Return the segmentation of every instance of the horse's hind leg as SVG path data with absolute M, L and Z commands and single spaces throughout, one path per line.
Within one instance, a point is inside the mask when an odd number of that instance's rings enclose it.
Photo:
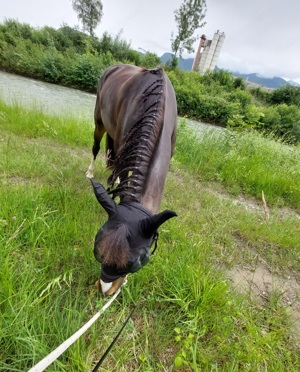
M 86 177 L 90 179 L 94 178 L 94 171 L 95 161 L 100 149 L 100 143 L 103 136 L 106 130 L 105 129 L 101 119 L 97 119 L 95 122 L 94 139 L 94 143 L 92 149 L 93 157 L 90 165 L 87 172 L 86 173 Z

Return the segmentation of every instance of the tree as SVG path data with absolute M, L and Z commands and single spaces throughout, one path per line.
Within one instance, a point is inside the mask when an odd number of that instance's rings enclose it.
M 175 20 L 177 24 L 178 30 L 178 35 L 174 38 L 172 33 L 171 44 L 171 48 L 174 54 L 171 63 L 172 67 L 176 67 L 178 62 L 177 59 L 178 54 L 180 58 L 184 50 L 187 50 L 189 53 L 194 52 L 193 44 L 199 37 L 194 35 L 195 30 L 203 26 L 207 23 L 201 21 L 205 18 L 206 8 L 206 0 L 184 0 L 183 4 L 181 5 L 179 9 L 175 10 Z
M 74 10 L 77 14 L 78 18 L 82 23 L 84 31 L 88 31 L 91 36 L 93 36 L 95 28 L 97 27 L 101 20 L 103 15 L 103 6 L 101 0 L 72 0 L 72 5 Z

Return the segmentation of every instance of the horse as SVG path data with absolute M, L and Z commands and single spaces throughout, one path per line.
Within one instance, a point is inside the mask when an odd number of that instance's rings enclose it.
M 94 255 L 97 261 L 101 263 L 101 269 L 100 276 L 96 283 L 99 292 L 106 296 L 114 294 L 123 284 L 127 274 L 135 272 L 147 264 L 150 258 L 150 248 L 157 239 L 159 226 L 169 219 L 178 215 L 174 211 L 168 210 L 158 213 L 165 183 L 176 141 L 177 113 L 177 105 L 175 93 L 172 85 L 164 70 L 160 67 L 150 69 L 124 64 L 119 64 L 110 67 L 104 71 L 99 80 L 94 116 L 95 124 L 91 163 L 86 174 L 87 178 L 91 180 L 95 195 L 100 204 L 108 214 L 108 220 L 99 230 L 95 237 L 94 250 Z M 108 180 L 108 189 L 93 179 L 95 162 L 100 149 L 100 142 L 106 132 L 106 145 L 107 167 L 112 170 Z M 117 196 L 119 203 L 114 201 Z

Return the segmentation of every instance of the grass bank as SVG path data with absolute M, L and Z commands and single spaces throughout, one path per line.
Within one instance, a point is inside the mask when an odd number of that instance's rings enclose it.
M 288 205 L 300 211 L 300 147 L 288 145 L 283 142 L 274 141 L 271 136 L 265 137 L 256 132 L 236 132 L 225 130 L 204 130 L 196 126 L 192 128 L 186 123 L 182 123 L 179 130 L 179 137 L 177 143 L 177 160 L 193 171 L 198 178 L 203 181 L 215 181 L 221 183 L 233 194 L 247 194 L 260 199 L 263 191 L 270 204 L 281 206 Z
M 91 369 L 113 338 L 134 303 L 139 303 L 132 319 L 103 365 L 104 371 L 169 371 L 177 366 L 180 371 L 296 371 L 300 369 L 299 344 L 293 336 L 293 325 L 280 291 L 267 292 L 263 301 L 258 301 L 249 293 L 241 293 L 234 289 L 228 274 L 229 269 L 241 265 L 253 268 L 263 264 L 271 272 L 283 277 L 292 276 L 299 281 L 299 200 L 294 185 L 300 177 L 294 162 L 299 154 L 299 148 L 286 146 L 251 134 L 214 136 L 210 134 L 194 138 L 183 122 L 180 127 L 175 157 L 172 161 L 161 208 L 174 208 L 179 217 L 168 222 L 161 231 L 158 251 L 144 269 L 130 277 L 119 298 L 88 332 L 49 367 L 49 371 L 86 371 Z M 93 125 L 70 118 L 51 117 L 35 110 L 8 106 L 0 102 L 0 310 L 0 370 L 26 371 L 73 333 L 104 304 L 93 286 L 100 270 L 92 254 L 94 235 L 107 216 L 100 208 L 84 175 L 90 160 Z M 108 174 L 102 158 L 98 159 L 95 178 L 105 183 Z M 248 208 L 248 203 L 237 203 L 240 192 L 246 192 L 257 208 Z M 260 201 L 261 186 L 270 208 L 268 219 Z M 270 168 L 275 175 L 262 183 L 260 175 L 270 174 Z M 292 168 L 294 177 L 278 184 L 278 179 L 286 179 Z

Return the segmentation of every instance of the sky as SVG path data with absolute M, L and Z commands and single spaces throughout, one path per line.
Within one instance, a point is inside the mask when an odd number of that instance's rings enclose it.
M 204 33 L 208 39 L 212 39 L 214 34 L 218 30 L 225 33 L 225 40 L 217 63 L 218 67 L 234 72 L 247 73 L 257 73 L 265 77 L 279 76 L 300 83 L 300 0 L 206 0 L 207 8 L 204 26 L 195 33 L 200 36 Z M 177 30 L 175 20 L 174 11 L 179 8 L 184 0 L 102 0 L 104 14 L 101 23 L 96 30 L 95 34 L 99 37 L 106 31 L 114 37 L 122 32 L 121 37 L 131 43 L 132 48 L 156 53 L 160 56 L 165 52 L 171 52 L 171 37 L 172 31 L 176 36 Z M 72 27 L 80 25 L 76 14 L 72 8 L 72 0 L 0 0 L 0 24 L 7 18 L 17 20 L 23 23 L 27 23 L 34 27 L 50 26 L 56 28 L 66 23 Z M 199 41 L 194 44 L 195 53 L 190 55 L 184 53 L 183 58 L 194 57 Z

